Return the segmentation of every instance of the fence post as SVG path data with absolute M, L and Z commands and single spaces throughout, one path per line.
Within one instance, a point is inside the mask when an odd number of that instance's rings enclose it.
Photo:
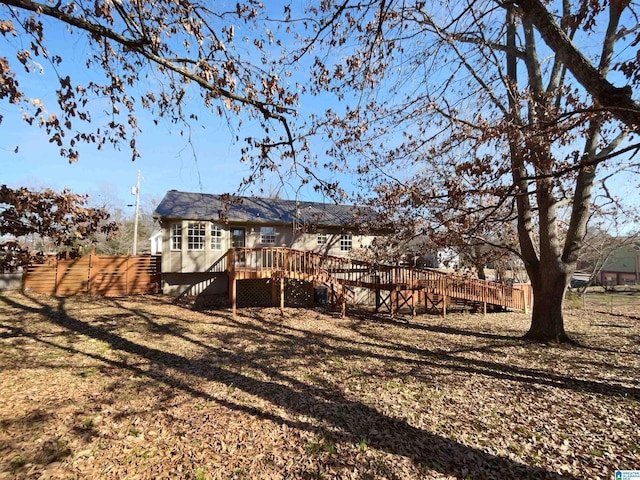
M 610 312 L 612 315 L 613 311 L 613 295 L 610 295 Z
M 95 259 L 94 254 L 93 248 L 89 255 L 88 279 L 87 292 L 90 295 L 94 295 L 94 285 L 95 281 L 94 274 L 95 276 L 94 259 Z
M 130 293 L 129 271 L 131 267 L 131 259 L 132 257 L 128 255 L 126 258 L 125 268 L 126 266 L 125 275 L 125 291 L 127 295 Z

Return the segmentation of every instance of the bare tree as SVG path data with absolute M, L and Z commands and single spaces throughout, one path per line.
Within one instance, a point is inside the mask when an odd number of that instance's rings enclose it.
M 617 2 L 552 3 L 560 29 L 585 58 L 594 59 L 595 67 L 569 64 L 574 57 L 556 54 L 542 43 L 538 17 L 518 4 L 466 0 L 438 3 L 383 0 L 368 2 L 324 2 L 324 28 L 309 36 L 309 43 L 340 49 L 341 61 L 325 53 L 318 53 L 314 63 L 315 89 L 337 92 L 347 105 L 343 111 L 330 110 L 315 126 L 333 140 L 332 154 L 335 169 L 352 169 L 361 177 L 363 192 L 376 191 L 377 197 L 371 201 L 388 216 L 390 224 L 409 226 L 420 219 L 431 237 L 445 244 L 485 242 L 508 250 L 521 256 L 534 289 L 532 323 L 527 338 L 539 341 L 567 341 L 562 312 L 564 295 L 581 250 L 589 213 L 595 201 L 611 202 L 615 192 L 611 186 L 614 172 L 639 171 L 632 154 L 640 147 L 635 138 L 635 120 L 621 117 L 621 104 L 602 103 L 602 98 L 583 87 L 578 70 L 595 68 L 600 78 L 608 79 L 613 67 L 635 69 L 637 18 L 632 4 Z M 627 115 L 636 109 L 627 92 L 635 86 L 635 81 L 618 89 L 629 99 Z M 568 210 L 566 223 L 560 222 L 563 211 Z
M 45 129 L 64 157 L 76 161 L 78 142 L 127 144 L 136 158 L 137 110 L 141 108 L 184 127 L 187 136 L 191 122 L 200 122 L 184 104 L 197 93 L 203 106 L 219 116 L 256 119 L 264 131 L 263 138 L 249 138 L 244 153 L 253 168 L 245 181 L 252 182 L 262 171 L 286 171 L 285 160 L 305 176 L 319 181 L 320 162 L 314 164 L 306 152 L 306 138 L 298 134 L 324 134 L 331 141 L 329 171 L 348 170 L 362 179 L 359 202 L 373 201 L 394 225 L 410 227 L 418 218 L 423 233 L 445 245 L 488 243 L 521 255 L 536 294 L 528 338 L 543 341 L 567 341 L 562 314 L 563 297 L 583 243 L 590 210 L 599 197 L 611 202 L 615 192 L 611 185 L 614 172 L 639 169 L 632 156 L 640 146 L 636 140 L 638 107 L 632 97 L 639 78 L 637 7 L 624 0 L 572 3 L 568 0 L 543 4 L 536 0 L 507 2 L 462 0 L 430 3 L 419 0 L 328 0 L 297 13 L 289 3 L 277 15 L 256 0 L 243 0 L 227 11 L 206 2 L 161 0 L 45 2 L 2 0 L 0 31 L 15 57 L 0 57 L 0 97 L 25 109 L 24 119 Z M 101 74 L 83 86 L 66 74 L 63 55 L 48 48 L 45 18 L 62 23 L 88 42 L 87 67 Z M 56 113 L 48 113 L 38 96 L 25 93 L 15 77 L 16 67 L 37 72 L 45 64 L 58 78 Z M 291 127 L 300 92 L 333 93 L 338 103 L 323 115 L 315 112 L 307 126 Z M 101 97 L 108 99 L 109 122 L 95 127 L 87 101 Z M 310 71 L 311 81 L 305 85 L 288 85 L 288 77 L 296 67 Z M 336 183 L 318 185 L 340 196 Z M 298 50 L 286 53 L 296 38 L 304 42 Z M 564 208 L 569 208 L 568 224 L 558 221 Z M 275 149 L 284 155 L 277 159 L 271 155 Z

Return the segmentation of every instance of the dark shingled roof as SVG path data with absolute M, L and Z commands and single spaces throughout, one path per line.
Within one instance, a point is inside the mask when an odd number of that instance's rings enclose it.
M 232 222 L 271 223 L 291 224 L 294 220 L 297 206 L 298 212 L 298 221 L 302 223 L 330 226 L 355 226 L 374 219 L 374 213 L 372 209 L 346 205 L 327 204 L 316 202 L 308 202 L 270 198 L 244 197 L 233 196 L 228 198 L 226 202 L 224 196 L 213 194 L 194 193 L 169 190 L 155 210 L 153 216 L 159 218 L 202 220 L 217 220 L 223 217 Z

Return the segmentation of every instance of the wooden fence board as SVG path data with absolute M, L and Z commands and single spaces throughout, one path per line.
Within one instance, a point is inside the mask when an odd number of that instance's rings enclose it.
M 24 283 L 24 289 L 41 293 L 61 295 L 87 294 L 106 296 L 119 296 L 135 294 L 149 294 L 158 293 L 160 286 L 160 256 L 100 256 L 92 254 L 71 260 L 56 260 L 40 265 L 31 265 L 25 270 Z
M 55 292 L 59 295 L 70 295 L 88 293 L 89 281 L 90 255 L 71 260 L 61 260 L 57 262 L 57 270 Z
M 42 293 L 53 294 L 55 293 L 56 281 L 56 264 L 31 265 L 24 272 L 24 290 L 31 290 Z

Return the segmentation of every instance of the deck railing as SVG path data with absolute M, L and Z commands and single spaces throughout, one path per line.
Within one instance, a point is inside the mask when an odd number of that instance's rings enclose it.
M 282 277 L 329 282 L 380 290 L 423 290 L 444 297 L 504 306 L 513 309 L 526 310 L 530 305 L 529 294 L 525 289 L 503 284 L 430 269 L 402 266 L 395 266 L 369 263 L 352 259 L 281 247 L 266 247 L 262 248 L 234 248 L 229 250 L 222 259 L 215 263 L 217 269 L 224 268 L 236 279 L 259 278 L 269 278 L 277 272 Z

